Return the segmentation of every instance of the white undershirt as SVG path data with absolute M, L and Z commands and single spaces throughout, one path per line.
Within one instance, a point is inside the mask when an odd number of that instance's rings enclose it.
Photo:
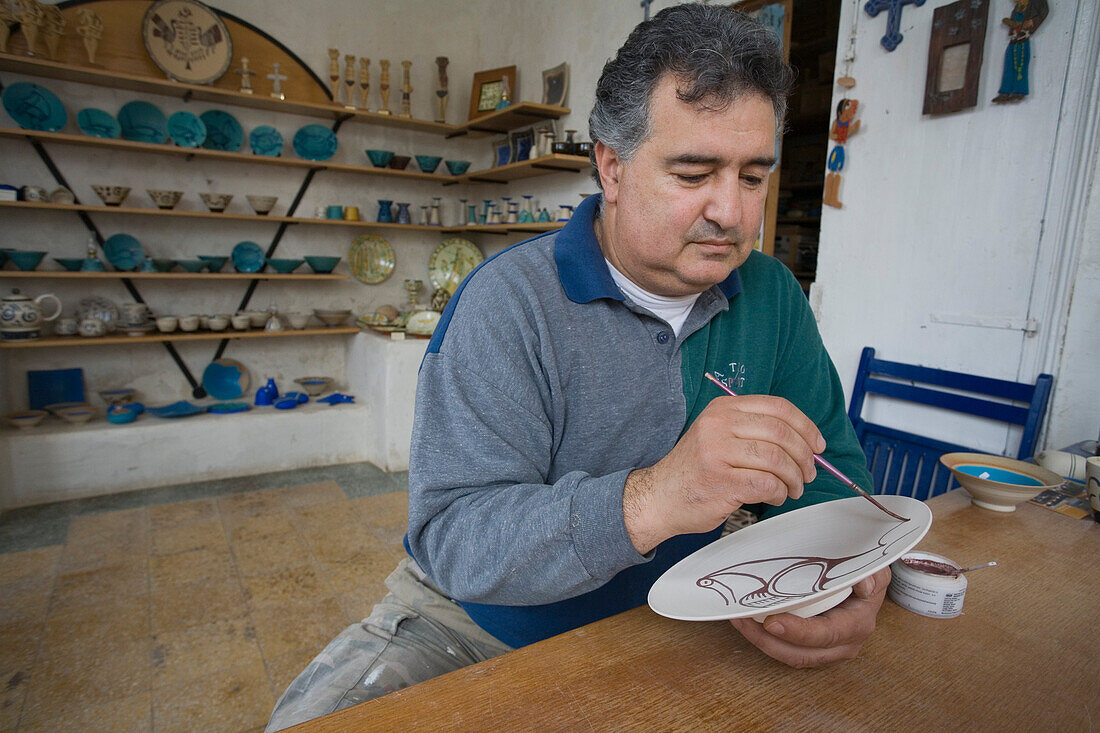
M 636 284 L 619 271 L 605 258 L 611 275 L 616 284 L 620 289 L 633 303 L 644 308 L 668 323 L 678 337 L 685 322 L 700 294 L 698 293 L 685 296 L 663 296 L 651 293 Z

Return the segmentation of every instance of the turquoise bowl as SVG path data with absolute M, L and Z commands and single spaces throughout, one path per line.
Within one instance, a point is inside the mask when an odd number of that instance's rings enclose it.
M 448 160 L 444 163 L 451 175 L 458 176 L 462 175 L 469 169 L 470 161 L 454 160 Z
M 331 273 L 342 258 L 338 256 L 324 256 L 308 255 L 303 257 L 314 273 L 321 274 Z
M 199 259 L 208 265 L 209 272 L 220 272 L 228 260 L 228 256 L 220 256 L 198 255 Z
M 170 259 L 154 258 L 153 263 L 156 270 L 163 273 L 170 272 L 176 264 L 176 260 Z
M 275 271 L 281 274 L 290 274 L 306 261 L 303 259 L 289 259 L 269 258 L 267 262 Z
M 84 261 L 84 258 L 53 258 L 55 262 L 61 265 L 66 271 L 80 271 Z
M 393 151 L 370 149 L 365 151 L 370 160 L 375 167 L 385 167 L 390 161 L 394 155 Z
M 35 270 L 47 253 L 43 251 L 33 251 L 11 250 L 7 252 L 8 258 L 14 263 L 19 270 L 27 271 L 31 271 Z
M 188 272 L 194 273 L 198 273 L 205 269 L 207 263 L 201 260 L 186 260 L 178 259 L 173 261 Z
M 436 169 L 442 160 L 441 156 L 421 155 L 414 156 L 421 171 L 427 173 L 433 173 Z

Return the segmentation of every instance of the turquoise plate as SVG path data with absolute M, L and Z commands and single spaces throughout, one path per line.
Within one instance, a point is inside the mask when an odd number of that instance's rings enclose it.
M 293 147 L 296 153 L 303 159 L 318 161 L 324 161 L 330 159 L 335 153 L 338 147 L 338 142 L 336 136 L 329 128 L 316 124 L 309 124 L 298 130 L 293 139 Z
M 251 273 L 258 272 L 263 269 L 266 259 L 263 251 L 258 244 L 248 241 L 242 241 L 235 246 L 230 254 L 235 267 L 238 272 L 247 273 Z
M 211 397 L 220 400 L 233 400 L 242 397 L 249 381 L 248 376 L 240 362 L 230 359 L 218 359 L 208 364 L 203 373 L 202 380 L 202 386 Z
M 95 137 L 117 139 L 121 134 L 121 126 L 114 116 L 100 109 L 94 108 L 84 108 L 77 114 L 77 125 L 84 134 Z
M 108 261 L 117 269 L 121 271 L 132 271 L 140 265 L 145 256 L 142 246 L 138 240 L 131 235 L 120 233 L 112 236 L 104 242 L 103 249 Z
M 182 147 L 194 148 L 202 145 L 207 136 L 207 130 L 203 121 L 191 113 L 184 111 L 180 111 L 171 115 L 168 119 L 167 126 L 168 134 L 175 143 Z
M 278 130 L 271 126 L 265 125 L 253 129 L 250 133 L 249 138 L 250 146 L 254 154 L 275 157 L 280 156 L 284 146 L 284 141 Z
M 209 110 L 200 115 L 201 121 L 205 124 L 207 132 L 206 140 L 202 144 L 203 148 L 233 152 L 239 151 L 243 143 L 244 136 L 242 127 L 234 116 L 222 110 Z
M 205 412 L 207 408 L 183 400 L 165 406 L 147 409 L 148 413 L 157 417 L 166 418 L 173 418 L 189 416 Z
M 5 88 L 1 96 L 3 107 L 16 122 L 24 129 L 53 132 L 63 129 L 67 122 L 67 112 L 58 98 L 47 89 L 31 82 L 16 82 Z
M 141 142 L 161 144 L 168 140 L 167 119 L 161 110 L 153 104 L 143 101 L 132 101 L 123 106 L 118 112 L 118 121 L 121 127 L 121 135 L 123 139 Z

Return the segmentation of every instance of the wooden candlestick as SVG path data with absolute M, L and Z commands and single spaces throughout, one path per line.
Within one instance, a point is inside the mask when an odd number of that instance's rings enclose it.
M 388 115 L 392 113 L 388 108 L 390 85 L 390 77 L 389 72 L 390 60 L 380 60 L 381 72 L 379 89 L 381 101 L 381 106 L 377 113 L 381 114 Z
M 339 103 L 339 82 L 340 78 L 339 61 L 339 50 L 331 47 L 328 51 L 330 59 L 330 68 L 329 72 L 330 88 L 333 103 Z
M 369 111 L 368 106 L 370 83 L 369 69 L 370 63 L 370 58 L 360 58 L 360 65 L 359 83 L 360 89 L 360 107 L 365 110 Z
M 410 75 L 411 61 L 402 61 L 403 70 L 403 83 L 401 89 L 402 94 L 400 115 L 407 118 L 411 116 L 411 95 L 412 89 L 410 81 Z
M 355 63 L 356 57 L 350 54 L 345 56 L 345 107 L 349 109 L 355 109 L 354 94 L 354 88 L 356 83 L 355 68 Z
M 437 66 L 437 83 L 436 87 L 437 107 L 436 122 L 445 122 L 445 115 L 448 97 L 448 79 L 446 70 L 449 62 L 449 58 L 440 56 L 435 59 Z

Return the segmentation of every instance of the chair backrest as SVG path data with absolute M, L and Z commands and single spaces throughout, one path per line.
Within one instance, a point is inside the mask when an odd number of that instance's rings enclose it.
M 878 359 L 873 348 L 865 347 L 862 353 L 848 413 L 867 458 L 876 493 L 900 494 L 924 500 L 947 491 L 951 482 L 951 473 L 939 463 L 939 456 L 949 452 L 976 450 L 969 447 L 938 440 L 865 421 L 861 416 L 866 396 L 870 394 L 941 408 L 992 419 L 1024 427 L 1016 458 L 1027 459 L 1032 455 L 1049 399 L 1053 378 L 1048 374 L 1041 374 L 1033 385 Z M 959 391 L 981 396 L 962 395 Z

